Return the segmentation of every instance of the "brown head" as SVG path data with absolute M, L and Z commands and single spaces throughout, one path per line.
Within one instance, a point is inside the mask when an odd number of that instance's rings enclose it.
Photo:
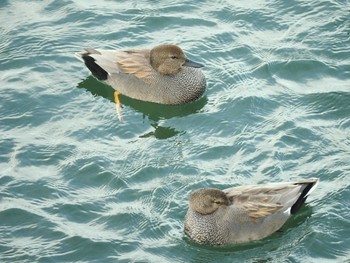
M 193 210 L 199 213 L 204 215 L 213 213 L 214 212 L 220 207 L 225 206 L 229 206 L 230 202 L 224 192 L 218 189 L 210 188 L 204 188 L 192 192 L 189 199 L 190 207 Z
M 196 68 L 203 67 L 201 64 L 188 60 L 185 55 L 181 48 L 175 45 L 168 44 L 164 44 L 155 47 L 151 50 L 150 57 L 150 63 L 154 69 L 158 71 L 159 73 L 167 75 L 171 75 L 175 74 L 179 72 L 183 66 L 196 67 Z

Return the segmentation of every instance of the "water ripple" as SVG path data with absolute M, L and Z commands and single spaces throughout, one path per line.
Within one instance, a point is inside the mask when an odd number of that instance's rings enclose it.
M 0 150 L 0 249 L 3 262 L 45 262 L 49 261 L 124 262 L 136 261 L 163 262 L 220 261 L 224 262 L 301 261 L 347 261 L 349 256 L 349 201 L 348 158 L 350 150 L 349 122 L 349 14 L 344 1 L 299 1 L 297 5 L 289 1 L 226 2 L 195 2 L 190 0 L 157 3 L 153 1 L 101 1 L 97 2 L 47 0 L 40 2 L 17 1 L 1 1 L 0 82 Z M 201 187 L 227 187 L 241 184 L 273 182 L 320 176 L 321 183 L 299 215 L 289 221 L 283 231 L 261 241 L 243 245 L 214 248 L 196 245 L 183 235 L 183 222 L 190 192 Z M 84 47 L 117 48 L 150 47 L 160 43 L 176 43 L 182 47 L 189 58 L 203 63 L 208 86 L 205 97 L 193 104 L 176 106 L 155 105 L 122 96 L 124 123 L 118 122 L 113 101 L 113 89 L 96 81 L 72 55 Z

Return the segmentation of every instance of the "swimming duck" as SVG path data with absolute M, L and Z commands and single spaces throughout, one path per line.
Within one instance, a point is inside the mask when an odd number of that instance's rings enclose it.
M 193 191 L 190 195 L 189 202 L 189 207 L 185 219 L 184 229 L 186 234 L 194 241 L 201 244 L 220 245 L 234 243 L 242 243 L 255 240 L 263 239 L 281 228 L 286 221 L 300 209 L 307 197 L 315 188 L 320 179 L 312 178 L 314 179 L 302 180 L 290 182 L 275 183 L 234 187 L 223 190 L 212 188 L 205 188 Z
M 86 48 L 85 51 L 76 54 L 77 58 L 83 61 L 87 67 L 97 79 L 110 85 L 116 90 L 115 97 L 116 102 L 119 103 L 118 94 L 120 93 L 135 99 L 163 104 L 179 104 L 188 103 L 196 100 L 205 93 L 206 83 L 205 77 L 200 69 L 203 65 L 189 60 L 185 55 L 182 49 L 175 45 L 167 44 L 163 44 L 150 49 L 110 50 L 105 50 Z

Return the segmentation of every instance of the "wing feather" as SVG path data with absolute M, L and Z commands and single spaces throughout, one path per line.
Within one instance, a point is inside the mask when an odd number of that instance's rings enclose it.
M 258 185 L 235 187 L 224 190 L 232 204 L 232 205 L 236 206 L 241 207 L 248 216 L 253 220 L 257 220 L 265 218 L 271 215 L 280 211 L 289 211 L 291 207 L 296 201 L 300 195 L 300 185 L 283 183 L 278 184 Z
M 121 72 L 128 74 L 134 75 L 134 76 L 147 83 L 149 82 L 152 74 L 154 70 L 150 64 L 149 59 L 144 52 L 131 51 L 128 51 L 124 52 L 120 52 L 117 57 L 117 65 Z

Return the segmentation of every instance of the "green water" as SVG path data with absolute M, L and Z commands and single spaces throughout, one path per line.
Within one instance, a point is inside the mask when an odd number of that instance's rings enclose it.
M 0 6 L 0 262 L 350 262 L 350 117 L 350 6 L 348 1 L 172 1 L 70 1 L 48 0 L 39 1 L 1 0 Z M 202 187 L 225 188 L 236 185 L 285 181 L 319 176 L 321 182 L 299 214 L 290 220 L 281 231 L 261 241 L 218 248 L 196 245 L 183 235 L 183 221 L 190 191 Z M 119 122 L 113 102 L 113 89 L 95 80 L 81 62 L 72 55 L 86 47 L 119 48 L 151 47 L 161 43 L 176 43 L 184 49 L 189 58 L 206 65 L 203 69 L 208 83 L 205 96 L 192 104 L 180 106 L 166 106 L 138 101 L 122 96 L 124 122 Z

